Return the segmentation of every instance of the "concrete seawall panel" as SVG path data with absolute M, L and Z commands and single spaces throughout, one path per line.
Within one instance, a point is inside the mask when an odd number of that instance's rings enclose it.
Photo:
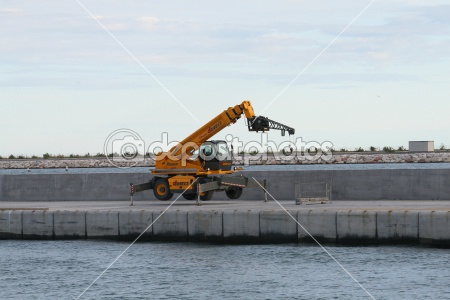
M 419 238 L 421 244 L 442 245 L 448 246 L 450 243 L 450 211 L 419 211 Z
M 151 211 L 147 211 L 143 210 L 139 211 L 119 211 L 119 231 L 120 239 L 128 240 L 132 240 L 136 239 L 141 234 L 140 240 L 151 240 L 153 236 L 153 231 L 151 225 L 153 221 L 153 215 Z
M 223 212 L 216 211 L 212 210 L 212 211 L 199 210 L 197 211 L 188 211 L 188 239 L 191 241 L 204 241 L 223 242 L 223 223 L 222 218 Z
M 187 213 L 186 211 L 172 210 L 168 210 L 162 214 L 162 211 L 157 212 L 153 212 L 153 221 L 157 220 L 152 227 L 153 227 L 153 235 L 156 240 L 175 241 L 187 241 L 188 237 L 188 224 Z
M 29 210 L 22 210 L 12 207 L 0 209 L 0 239 L 67 239 L 82 238 L 116 240 L 120 239 L 133 240 L 147 229 L 140 240 L 183 241 L 200 241 L 226 243 L 281 243 L 314 242 L 302 228 L 303 227 L 319 242 L 362 245 L 371 243 L 384 244 L 426 244 L 450 247 L 450 212 L 446 201 L 423 201 L 419 203 L 412 201 L 385 201 L 381 204 L 377 200 L 368 204 L 366 201 L 352 202 L 344 201 L 321 205 L 296 205 L 290 201 L 283 202 L 290 215 L 274 202 L 253 202 L 240 201 L 235 203 L 225 202 L 197 206 L 190 201 L 182 201 L 164 211 L 168 204 L 152 205 L 141 203 L 131 206 L 104 202 L 103 204 L 87 202 L 77 205 L 63 202 L 52 204 L 39 204 Z M 77 210 L 84 206 L 85 210 Z M 358 206 L 358 210 L 351 209 Z
M 419 213 L 412 211 L 386 211 L 382 212 L 377 212 L 377 233 L 378 243 L 382 244 L 383 243 L 389 244 L 396 243 L 409 243 L 407 242 L 415 243 L 419 243 Z
M 298 229 L 298 240 L 301 242 L 314 242 L 314 241 L 309 234 L 310 234 L 319 242 L 336 242 L 337 235 L 336 224 L 336 212 L 332 211 L 322 210 L 310 210 L 306 211 L 298 211 L 298 221 L 301 225 Z M 306 229 L 309 233 L 307 233 L 304 229 Z M 301 226 L 305 227 L 303 228 Z
M 86 234 L 87 238 L 94 238 L 99 239 L 103 238 L 110 239 L 119 239 L 119 227 L 118 211 L 88 211 L 86 214 Z
M 231 243 L 256 243 L 260 241 L 260 216 L 259 211 L 255 211 L 249 210 L 243 211 L 235 210 L 233 211 L 225 211 L 223 214 L 223 232 L 224 242 Z
M 35 210 L 33 211 L 22 211 L 22 217 L 23 239 L 53 239 L 54 235 L 54 213 L 44 210 Z
M 5 201 L 4 197 L 3 186 L 3 181 L 4 175 L 0 175 L 0 201 Z
M 9 239 L 22 238 L 22 211 L 0 211 L 0 239 Z
M 338 242 L 363 244 L 368 243 L 376 243 L 377 239 L 377 232 L 376 211 L 338 211 L 337 214 L 336 224 L 337 232 L 337 238 Z
M 53 213 L 54 217 L 54 231 L 55 239 L 75 239 L 86 238 L 86 212 L 74 211 L 56 211 Z
M 298 242 L 297 224 L 295 220 L 297 219 L 297 212 L 289 212 L 292 216 L 288 215 L 285 211 L 260 211 L 260 242 L 275 242 L 273 243 L 282 242 Z

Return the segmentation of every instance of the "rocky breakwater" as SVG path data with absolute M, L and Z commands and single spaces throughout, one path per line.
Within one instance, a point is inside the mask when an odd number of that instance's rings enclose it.
M 83 159 L 0 159 L 0 169 L 36 169 L 59 168 L 108 168 L 120 166 L 124 167 L 129 165 L 129 164 L 117 162 L 111 163 L 108 159 L 104 158 L 87 158 Z M 137 162 L 135 166 L 140 167 L 154 166 L 154 160 L 149 159 L 145 159 L 145 160 Z
M 342 154 L 334 155 L 331 163 L 429 163 L 446 162 L 450 162 L 450 152 L 440 152 L 438 153 L 409 153 L 387 154 L 369 154 L 365 155 L 355 154 L 347 154 L 349 155 Z
M 303 153 L 294 153 L 289 156 L 268 154 L 244 155 L 234 155 L 234 164 L 239 165 L 271 165 L 294 164 L 364 164 L 387 163 L 431 163 L 450 162 L 450 152 L 410 153 L 376 153 L 350 153 L 316 154 L 306 155 Z M 35 169 L 58 168 L 105 168 L 119 166 L 129 166 L 129 164 L 117 162 L 112 163 L 106 158 L 80 158 L 76 159 L 0 159 L 0 169 Z M 139 167 L 151 167 L 155 165 L 155 160 L 148 158 L 137 161 L 134 166 Z
M 381 153 L 377 152 L 371 153 L 341 153 L 325 154 L 318 153 L 314 154 L 295 153 L 285 156 L 281 154 L 280 155 L 266 154 L 258 154 L 253 156 L 249 155 L 235 157 L 235 163 L 245 165 L 265 165 L 288 164 L 366 164 L 389 163 L 433 163 L 450 162 L 450 152 L 411 153 Z

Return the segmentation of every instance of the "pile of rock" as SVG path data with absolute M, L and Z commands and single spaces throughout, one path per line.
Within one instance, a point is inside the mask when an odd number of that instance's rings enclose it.
M 264 154 L 252 156 L 248 154 L 244 155 L 234 156 L 234 164 L 239 165 L 271 165 L 294 164 L 361 164 L 384 163 L 427 163 L 450 162 L 450 152 L 435 152 L 433 153 L 387 153 L 365 154 L 354 153 L 348 154 L 338 153 L 340 154 L 317 154 L 293 153 L 287 156 L 282 155 Z M 129 165 L 129 163 L 122 163 L 114 161 L 114 165 L 107 158 L 92 158 L 88 159 L 0 159 L 0 169 L 29 169 L 60 168 L 103 168 L 119 166 L 124 167 Z M 136 162 L 133 166 L 142 167 L 151 167 L 155 165 L 155 160 L 148 158 Z
M 108 159 L 102 158 L 93 158 L 89 159 L 41 159 L 37 160 L 33 159 L 16 159 L 18 160 L 4 159 L 0 160 L 0 169 L 34 169 L 57 168 L 105 168 L 119 166 L 127 166 L 127 163 L 122 163 L 114 162 L 114 166 Z M 145 160 L 137 162 L 135 166 L 141 167 L 154 166 L 154 160 L 149 159 L 145 159 Z
M 260 155 L 250 156 L 252 155 L 240 156 L 235 157 L 235 163 L 243 165 L 261 165 L 294 164 L 364 164 L 387 163 L 427 163 L 450 162 L 450 152 L 437 152 L 435 153 L 387 153 L 365 154 L 354 153 L 348 154 L 322 154 L 311 155 L 300 153 L 289 156 Z

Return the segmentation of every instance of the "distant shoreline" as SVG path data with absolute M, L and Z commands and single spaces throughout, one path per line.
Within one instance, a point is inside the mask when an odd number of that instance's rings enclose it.
M 234 165 L 282 165 L 286 164 L 293 165 L 324 164 L 368 164 L 391 163 L 435 163 L 450 162 L 450 151 L 422 152 L 409 152 L 408 151 L 391 153 L 379 152 L 336 152 L 320 157 L 318 154 L 317 157 L 305 155 L 299 153 L 288 160 L 283 160 L 281 155 L 277 158 L 272 154 L 260 154 L 253 156 L 249 154 L 243 155 L 234 155 Z M 109 160 L 103 157 L 92 157 L 90 158 L 53 158 L 45 159 L 41 158 L 7 159 L 0 159 L 0 169 L 36 169 L 69 168 L 103 168 L 114 167 Z M 150 167 L 155 166 L 155 161 L 150 158 L 146 158 L 134 164 L 137 167 Z

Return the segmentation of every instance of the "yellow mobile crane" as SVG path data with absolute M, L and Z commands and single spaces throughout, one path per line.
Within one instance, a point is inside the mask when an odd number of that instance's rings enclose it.
M 174 193 L 183 193 L 183 197 L 188 200 L 195 200 L 199 195 L 201 200 L 210 200 L 215 191 L 225 191 L 228 198 L 237 199 L 241 196 L 243 188 L 248 186 L 248 179 L 242 176 L 223 176 L 232 174 L 240 170 L 232 167 L 232 155 L 229 150 L 226 141 L 209 139 L 228 126 L 235 123 L 245 114 L 249 131 L 264 132 L 273 129 L 281 130 L 283 137 L 286 131 L 291 135 L 295 133 L 295 129 L 261 116 L 256 116 L 250 101 L 244 101 L 240 104 L 229 108 L 218 115 L 167 152 L 161 152 L 156 157 L 156 167 L 152 172 L 153 176 L 149 182 L 135 185 L 130 183 L 130 195 L 140 191 L 152 189 L 156 198 L 163 201 L 171 199 Z M 199 185 L 204 187 L 200 190 Z

